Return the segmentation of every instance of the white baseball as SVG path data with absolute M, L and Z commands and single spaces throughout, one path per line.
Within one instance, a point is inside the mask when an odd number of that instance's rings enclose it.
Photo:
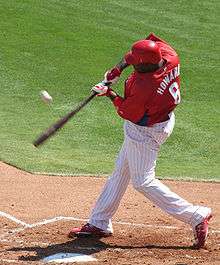
M 52 102 L 53 99 L 52 98 L 46 90 L 42 90 L 41 92 L 40 90 L 40 95 L 42 100 L 46 103 L 48 104 Z

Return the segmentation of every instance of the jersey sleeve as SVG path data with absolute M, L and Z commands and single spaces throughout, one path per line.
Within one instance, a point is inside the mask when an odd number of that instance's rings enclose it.
M 142 119 L 146 111 L 146 104 L 148 100 L 146 98 L 148 97 L 145 90 L 145 94 L 142 93 L 142 91 L 137 89 L 135 93 L 125 98 L 119 97 L 121 98 L 116 98 L 113 102 L 113 103 L 116 108 L 118 115 L 124 119 L 129 120 L 135 123 L 136 123 Z

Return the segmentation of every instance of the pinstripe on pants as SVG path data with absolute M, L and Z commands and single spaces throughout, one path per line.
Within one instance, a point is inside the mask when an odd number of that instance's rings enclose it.
M 108 179 L 95 205 L 90 217 L 89 223 L 104 230 L 113 232 L 113 229 L 111 221 L 112 216 L 114 215 L 125 192 L 130 180 L 134 188 L 167 213 L 184 222 L 194 226 L 200 223 L 207 215 L 210 211 L 210 209 L 202 206 L 195 206 L 185 200 L 173 192 L 165 185 L 155 178 L 155 173 L 156 161 L 159 150 L 161 144 L 163 144 L 172 132 L 175 122 L 175 118 L 174 113 L 170 113 L 170 120 L 160 123 L 158 123 L 151 127 L 144 127 L 136 125 L 129 121 L 125 121 L 124 128 L 125 139 L 120 152 L 116 161 L 115 169 L 113 173 Z

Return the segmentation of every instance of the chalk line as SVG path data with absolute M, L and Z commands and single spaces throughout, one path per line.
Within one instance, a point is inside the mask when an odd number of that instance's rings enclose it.
M 33 228 L 52 223 L 60 221 L 69 221 L 86 222 L 89 220 L 87 219 L 80 218 L 65 216 L 59 216 L 48 219 L 43 220 L 32 224 L 29 224 L 18 219 L 11 215 L 4 212 L 0 211 L 0 216 L 4 217 L 14 222 L 23 226 L 23 227 L 10 230 L 10 235 L 11 233 L 12 234 L 23 231 L 28 228 Z M 121 225 L 126 226 L 141 227 L 145 228 L 164 229 L 171 229 L 175 230 L 180 228 L 176 226 L 161 225 L 151 224 L 135 223 L 119 221 L 113 221 L 113 224 Z M 215 230 L 213 229 L 209 231 L 212 233 L 220 233 L 220 229 Z M 8 232 L 0 237 L 3 239 L 7 234 L 8 236 Z
M 19 260 L 7 259 L 1 259 L 0 261 L 5 262 L 10 264 L 11 263 L 19 262 L 17 261 Z
M 25 227 L 26 227 L 30 226 L 26 223 L 22 221 L 7 213 L 0 211 L 0 216 L 4 217 L 12 221 Z

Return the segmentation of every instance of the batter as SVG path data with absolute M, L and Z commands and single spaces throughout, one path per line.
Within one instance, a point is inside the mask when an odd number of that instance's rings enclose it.
M 173 192 L 159 180 L 155 178 L 155 172 L 156 162 L 161 145 L 165 142 L 172 132 L 174 127 L 175 121 L 174 109 L 181 102 L 180 89 L 180 64 L 178 56 L 174 49 L 167 43 L 152 33 L 145 40 L 141 40 L 134 43 L 131 50 L 126 54 L 120 63 L 106 73 L 104 81 L 91 88 L 101 96 L 106 96 L 111 99 L 117 111 L 118 115 L 125 120 L 124 127 L 124 141 L 116 163 L 114 171 L 107 181 L 100 195 L 92 212 L 88 223 L 80 228 L 73 228 L 69 234 L 70 237 L 79 236 L 110 236 L 113 232 L 111 220 L 116 211 L 130 181 L 131 180 L 133 187 L 161 209 L 175 218 L 189 224 L 193 229 L 195 241 L 194 248 L 200 248 L 204 246 L 208 232 L 208 222 L 211 217 L 211 209 L 207 207 L 192 204 L 179 196 Z M 130 65 L 133 65 L 135 71 L 125 80 L 124 97 L 120 96 L 110 88 L 109 84 L 115 84 L 118 80 L 122 71 Z

